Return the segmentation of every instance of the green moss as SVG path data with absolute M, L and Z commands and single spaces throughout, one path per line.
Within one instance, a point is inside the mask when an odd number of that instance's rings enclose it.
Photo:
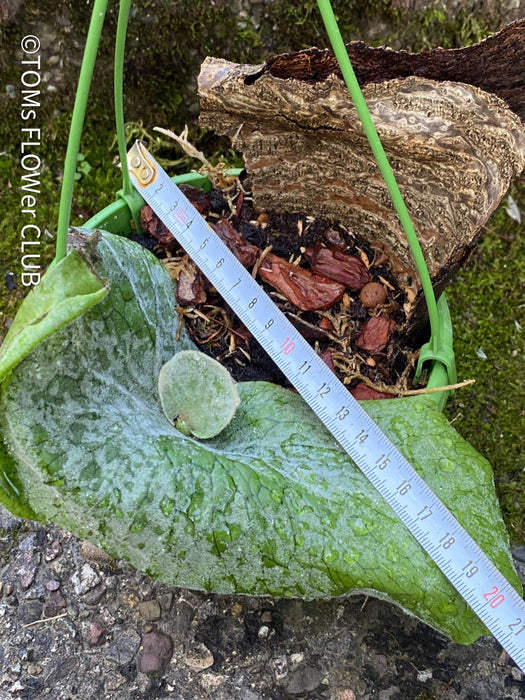
M 472 3 L 465 2 L 453 14 L 437 7 L 417 12 L 395 10 L 396 19 L 390 14 L 390 24 L 395 24 L 395 31 L 388 38 L 388 44 L 395 48 L 403 48 L 414 52 L 431 49 L 439 46 L 446 49 L 463 47 L 479 42 L 494 32 L 503 22 L 503 12 L 500 3 L 494 3 L 492 9 L 482 14 L 476 11 Z
M 480 11 L 479 4 L 474 0 L 466 0 L 452 12 L 448 12 L 440 6 L 418 11 L 397 8 L 388 0 L 331 0 L 342 33 L 346 41 L 361 40 L 374 45 L 387 45 L 394 48 L 418 51 L 436 47 L 451 48 L 469 45 L 485 38 L 503 24 L 504 11 L 502 2 L 492 2 L 490 10 Z M 271 46 L 276 52 L 313 46 L 327 46 L 328 41 L 318 10 L 316 0 L 297 3 L 290 0 L 274 0 L 271 13 L 263 19 L 260 33 L 264 46 Z M 282 38 L 288 44 L 288 48 L 282 48 Z
M 460 273 L 447 294 L 452 315 L 458 371 L 461 379 L 475 378 L 476 384 L 459 391 L 447 409 L 458 431 L 489 459 L 494 469 L 497 489 L 500 496 L 505 518 L 513 541 L 523 543 L 525 536 L 525 524 L 523 514 L 525 507 L 525 476 L 524 467 L 525 445 L 525 406 L 523 400 L 523 388 L 525 384 L 525 369 L 523 362 L 525 351 L 525 240 L 523 236 L 523 226 L 512 220 L 505 211 L 506 205 L 504 201 L 489 223 L 485 237 L 467 267 Z M 522 212 L 525 210 L 525 184 L 523 180 L 513 189 L 512 194 Z

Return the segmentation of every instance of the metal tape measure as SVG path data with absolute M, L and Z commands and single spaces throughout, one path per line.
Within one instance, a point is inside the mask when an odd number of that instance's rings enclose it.
M 380 429 L 225 245 L 142 144 L 138 140 L 128 153 L 128 163 L 133 183 L 141 195 L 257 340 L 360 469 L 385 499 L 412 534 L 521 669 L 525 671 L 525 603 L 458 522 Z

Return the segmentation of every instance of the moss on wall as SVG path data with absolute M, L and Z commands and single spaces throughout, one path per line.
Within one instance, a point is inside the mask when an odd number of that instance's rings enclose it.
M 460 391 L 447 409 L 458 430 L 492 462 L 509 530 L 515 542 L 525 542 L 525 525 L 521 514 L 525 505 L 523 413 L 522 397 L 525 375 L 523 367 L 525 291 L 525 239 L 519 226 L 508 217 L 503 207 L 491 219 L 482 245 L 448 292 L 453 318 L 460 378 L 477 378 L 474 387 Z M 195 0 L 142 0 L 136 3 L 129 30 L 126 69 L 126 118 L 142 122 L 149 132 L 155 124 L 180 130 L 188 120 L 193 126 L 193 134 L 207 154 L 226 146 L 195 129 L 197 106 L 195 84 L 199 64 L 207 53 L 238 61 L 259 62 L 274 53 L 327 43 L 314 0 L 299 3 L 289 0 L 254 3 L 252 14 L 242 14 L 243 2 Z M 38 224 L 51 232 L 41 246 L 43 266 L 52 260 L 62 172 L 70 114 L 91 4 L 65 0 L 61 3 L 26 1 L 25 12 L 14 24 L 0 28 L 0 71 L 4 84 L 19 85 L 20 55 L 17 48 L 23 34 L 46 31 L 51 38 L 43 59 L 58 55 L 58 63 L 47 66 L 46 86 L 55 80 L 57 91 L 44 91 L 37 121 L 43 135 L 39 152 L 43 163 L 38 208 Z M 416 13 L 400 10 L 385 0 L 334 0 L 333 4 L 346 38 L 413 50 L 436 46 L 453 47 L 476 42 L 505 24 L 501 3 L 493 2 L 489 13 L 476 11 L 476 2 L 466 2 L 453 14 L 436 8 Z M 112 200 L 121 183 L 115 157 L 111 87 L 112 43 L 116 19 L 114 10 L 109 12 L 81 147 L 88 168 L 80 169 L 74 197 L 72 223 L 80 224 Z M 2 101 L 0 176 L 2 196 L 0 251 L 0 338 L 27 290 L 20 285 L 20 158 L 21 128 L 19 96 L 9 98 L 6 92 Z M 525 211 L 525 188 L 523 184 L 512 191 L 521 208 Z M 12 271 L 19 283 L 16 290 L 8 289 L 4 275 Z
M 447 293 L 453 319 L 454 343 L 459 375 L 462 379 L 475 378 L 475 384 L 458 392 L 446 409 L 457 430 L 491 461 L 506 521 L 514 542 L 523 542 L 525 537 L 525 523 L 523 515 L 525 502 L 525 404 L 523 400 L 525 381 L 523 358 L 525 354 L 525 251 L 524 222 L 519 224 L 506 213 L 506 199 L 489 222 L 484 239 L 468 265 L 459 275 Z M 512 188 L 511 193 L 521 211 L 525 214 L 525 182 L 522 176 L 521 183 Z

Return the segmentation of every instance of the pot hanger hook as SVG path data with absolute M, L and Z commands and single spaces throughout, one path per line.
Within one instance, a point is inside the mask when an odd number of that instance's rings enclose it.
M 126 38 L 131 4 L 131 0 L 121 0 L 119 10 L 115 47 L 114 74 L 114 95 L 116 130 L 120 163 L 121 164 L 123 188 L 117 192 L 117 196 L 125 201 L 135 225 L 135 229 L 138 234 L 141 230 L 140 221 L 140 210 L 143 203 L 137 196 L 131 182 L 127 160 L 123 99 L 123 72 Z
M 85 117 L 87 102 L 97 53 L 108 2 L 104 0 L 95 0 L 88 32 L 76 94 L 65 160 L 58 219 L 55 257 L 52 264 L 59 262 L 67 254 L 67 237 L 71 214 L 73 192 L 82 131 Z

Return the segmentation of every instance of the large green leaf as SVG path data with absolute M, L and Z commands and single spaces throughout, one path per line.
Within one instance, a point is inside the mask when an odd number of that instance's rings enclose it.
M 2 432 L 17 479 L 20 501 L 43 520 L 51 520 L 92 541 L 144 571 L 171 584 L 214 591 L 308 597 L 324 597 L 363 591 L 391 600 L 463 644 L 471 642 L 487 630 L 297 394 L 264 382 L 239 384 L 241 404 L 229 426 L 215 438 L 203 442 L 181 434 L 165 419 L 157 391 L 158 370 L 177 351 L 191 346 L 184 334 L 178 339 L 174 297 L 169 277 L 151 254 L 125 239 L 105 233 L 97 249 L 102 259 L 97 265 L 98 274 L 111 279 L 110 294 L 92 309 L 43 341 L 12 373 L 1 389 Z M 368 402 L 366 408 L 516 588 L 520 582 L 513 569 L 488 463 L 455 432 L 432 403 L 421 399 Z

